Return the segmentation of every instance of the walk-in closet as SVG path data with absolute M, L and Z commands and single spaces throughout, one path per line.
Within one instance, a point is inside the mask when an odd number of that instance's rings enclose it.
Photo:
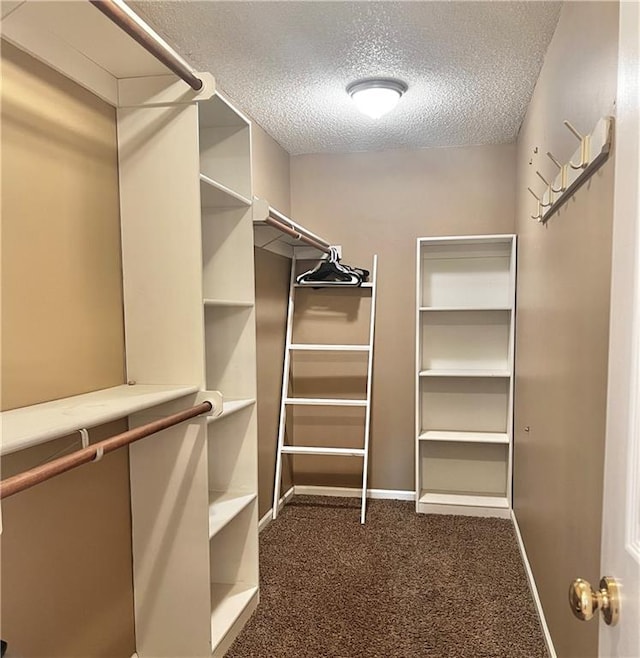
M 640 658 L 640 511 L 639 342 L 640 2 L 604 1 L 221 2 L 125 0 L 2 0 L 0 7 L 1 218 L 0 653 L 9 658 Z

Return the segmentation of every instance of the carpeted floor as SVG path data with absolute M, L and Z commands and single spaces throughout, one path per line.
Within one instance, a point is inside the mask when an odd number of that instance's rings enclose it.
M 359 525 L 359 499 L 297 496 L 287 505 L 282 514 L 263 531 L 260 538 L 261 602 L 258 609 L 225 658 L 544 658 L 547 654 L 511 523 L 507 520 L 415 514 L 413 502 L 370 500 L 366 526 Z

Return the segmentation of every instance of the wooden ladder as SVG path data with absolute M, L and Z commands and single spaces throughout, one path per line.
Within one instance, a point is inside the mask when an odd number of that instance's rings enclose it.
M 301 287 L 310 288 L 308 284 L 302 286 L 296 283 L 296 261 L 294 256 L 292 264 L 288 306 L 287 327 L 278 435 L 273 504 L 273 519 L 277 518 L 280 499 L 283 454 L 352 456 L 363 459 L 362 482 L 361 524 L 365 523 L 369 441 L 370 435 L 371 401 L 373 356 L 376 301 L 377 265 L 377 256 L 374 255 L 370 282 L 364 283 L 359 288 L 371 288 L 371 301 L 369 339 L 367 344 L 292 344 L 294 313 L 294 304 L 295 290 Z M 362 399 L 322 398 L 298 398 L 289 396 L 291 361 L 291 354 L 296 351 L 317 352 L 368 352 L 367 371 L 366 398 Z M 285 445 L 285 432 L 287 408 L 295 405 L 302 406 L 344 406 L 365 407 L 364 440 L 362 448 L 317 447 Z M 339 289 L 340 285 L 324 286 L 320 283 L 312 287 Z M 353 291 L 354 286 L 342 286 Z

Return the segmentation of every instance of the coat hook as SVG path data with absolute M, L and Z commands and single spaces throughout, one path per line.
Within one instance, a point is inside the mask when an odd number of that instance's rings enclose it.
M 89 445 L 89 434 L 87 429 L 83 428 L 78 430 L 81 436 L 81 442 L 82 448 L 87 448 Z
M 560 170 L 561 176 L 561 184 L 560 189 L 556 189 L 551 186 L 551 191 L 557 194 L 564 192 L 567 187 L 567 165 L 562 164 L 554 157 L 552 153 L 548 151 L 547 155 L 552 161 Z
M 538 170 L 536 170 L 536 174 L 543 182 L 547 187 L 548 193 L 549 204 L 547 205 L 552 205 L 553 201 L 553 193 L 552 186 Z M 543 194 L 543 198 L 544 200 L 544 196 Z
M 538 202 L 539 206 L 543 208 L 549 207 L 552 203 L 545 204 L 542 199 L 537 196 L 533 190 L 529 187 L 527 187 L 528 190 Z
M 589 162 L 590 140 L 590 135 L 582 136 L 577 130 L 569 121 L 565 120 L 564 125 L 573 133 L 575 137 L 579 139 L 581 143 L 580 163 L 576 164 L 570 161 L 569 166 L 574 169 L 585 169 Z

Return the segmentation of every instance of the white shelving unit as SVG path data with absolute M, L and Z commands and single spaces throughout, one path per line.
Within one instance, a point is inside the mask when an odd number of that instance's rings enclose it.
M 255 312 L 252 198 L 251 175 L 251 126 L 249 121 L 220 95 L 216 93 L 212 98 L 199 104 L 199 123 L 202 247 L 202 278 L 205 329 L 205 387 L 222 391 L 225 399 L 222 414 L 207 426 L 209 507 L 209 523 L 211 634 L 211 648 L 214 656 L 223 656 L 258 602 L 258 545 L 256 371 Z
M 117 120 L 127 380 L 135 383 L 3 414 L 3 450 L 10 452 L 48 439 L 53 428 L 57 435 L 125 416 L 131 428 L 209 399 L 215 401 L 215 414 L 197 417 L 130 446 L 130 466 L 136 646 L 137 657 L 184 656 L 199 658 L 223 655 L 258 602 L 257 466 L 253 244 L 250 122 L 216 92 L 214 79 L 207 73 L 198 73 L 205 85 L 195 93 L 88 2 L 56 3 L 2 2 L 2 36 L 115 106 Z
M 516 248 L 514 235 L 491 235 L 437 238 L 418 238 L 417 244 L 416 339 L 416 512 L 437 513 L 508 517 L 511 503 L 513 391 Z

